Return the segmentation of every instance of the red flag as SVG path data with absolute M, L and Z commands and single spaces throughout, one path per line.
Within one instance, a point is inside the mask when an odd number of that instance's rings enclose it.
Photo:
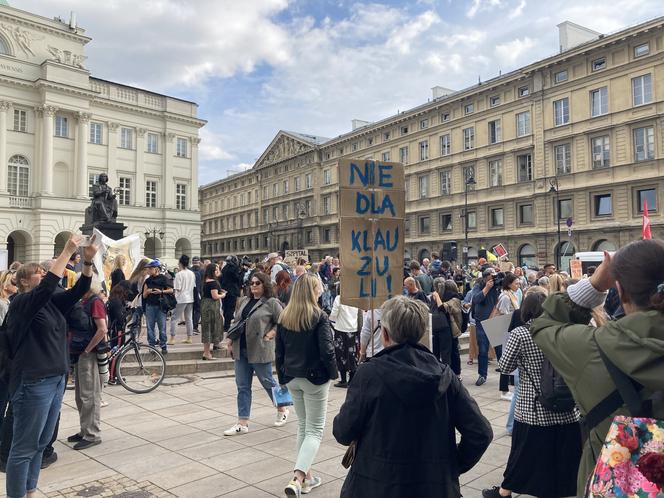
M 652 238 L 651 233 L 650 220 L 649 220 L 647 200 L 644 199 L 644 206 L 642 226 L 642 240 L 648 240 Z

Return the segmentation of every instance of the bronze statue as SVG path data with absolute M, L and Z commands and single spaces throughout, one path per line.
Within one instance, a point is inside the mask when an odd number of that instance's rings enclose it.
M 118 208 L 118 204 L 115 192 L 107 185 L 108 177 L 105 173 L 99 174 L 98 182 L 92 186 L 92 201 L 90 206 L 86 209 L 85 216 L 85 224 L 89 226 L 94 226 L 103 223 L 115 223 L 117 219 Z

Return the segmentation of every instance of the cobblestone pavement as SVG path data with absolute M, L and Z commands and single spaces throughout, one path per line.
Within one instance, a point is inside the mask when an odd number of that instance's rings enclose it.
M 224 437 L 222 432 L 236 421 L 236 391 L 233 377 L 220 378 L 213 375 L 171 380 L 170 385 L 162 385 L 154 392 L 143 395 L 131 394 L 120 386 L 107 387 L 103 398 L 110 404 L 102 409 L 102 444 L 79 452 L 71 449 L 65 439 L 78 431 L 78 419 L 72 390 L 66 393 L 56 450 L 60 459 L 41 473 L 38 497 L 102 497 L 145 498 L 153 496 L 251 498 L 283 497 L 283 489 L 292 474 L 295 456 L 296 417 L 293 410 L 287 424 L 279 429 L 272 426 L 275 410 L 258 382 L 254 381 L 252 419 L 249 434 L 242 436 Z M 492 362 L 488 383 L 481 387 L 475 387 L 476 367 L 467 366 L 463 360 L 465 384 L 493 426 L 494 440 L 479 464 L 461 478 L 464 498 L 481 498 L 481 489 L 500 483 L 509 452 L 510 438 L 504 435 L 509 403 L 499 400 L 498 377 Z M 328 418 L 323 441 L 312 471 L 322 477 L 324 485 L 311 493 L 312 498 L 338 498 L 346 471 L 340 464 L 345 449 L 332 437 L 332 420 L 343 402 L 346 390 L 331 387 L 328 408 Z M 0 490 L 4 491 L 4 474 L 0 474 Z

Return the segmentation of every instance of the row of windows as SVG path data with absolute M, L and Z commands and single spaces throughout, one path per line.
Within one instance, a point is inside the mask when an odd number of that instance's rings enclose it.
M 265 250 L 270 248 L 270 235 L 263 235 L 262 240 L 262 244 L 258 244 L 261 240 L 259 237 L 250 237 L 238 239 L 207 242 L 206 246 L 207 250 L 206 254 L 210 256 L 226 253 L 248 250 Z M 337 242 L 333 228 L 323 228 L 321 231 L 321 243 L 326 244 Z M 313 230 L 304 230 L 304 244 L 309 246 L 314 244 L 314 234 Z
M 132 178 L 119 176 L 119 186 L 116 190 L 118 205 L 130 205 L 132 202 Z M 157 208 L 157 193 L 158 185 L 156 180 L 145 180 L 145 207 L 152 208 Z M 176 209 L 182 210 L 186 210 L 187 200 L 186 194 L 187 190 L 187 184 L 176 183 Z M 92 197 L 92 189 L 94 184 L 98 182 L 99 173 L 89 173 L 88 177 L 89 197 Z
M 592 214 L 593 218 L 613 217 L 613 193 L 608 193 L 591 194 Z M 634 189 L 633 196 L 635 210 L 638 214 L 642 214 L 646 205 L 651 212 L 657 210 L 657 190 L 654 188 Z M 517 205 L 517 226 L 534 226 L 534 203 L 523 203 Z M 555 212 L 560 220 L 566 220 L 574 217 L 573 200 L 570 198 L 558 199 Z M 505 224 L 505 214 L 504 207 L 489 207 L 489 228 L 503 228 Z M 439 213 L 439 233 L 453 232 L 454 228 L 454 219 L 452 213 Z M 418 235 L 431 235 L 431 214 L 418 216 Z M 468 212 L 467 218 L 469 231 L 477 229 L 477 212 L 473 210 Z M 465 230 L 463 213 L 459 219 L 459 230 Z M 406 217 L 406 234 L 410 235 L 410 220 Z

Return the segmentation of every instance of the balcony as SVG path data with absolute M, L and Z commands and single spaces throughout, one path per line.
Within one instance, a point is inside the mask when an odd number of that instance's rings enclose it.
M 17 208 L 30 209 L 32 208 L 32 198 L 27 197 L 9 196 L 9 206 L 13 208 Z

